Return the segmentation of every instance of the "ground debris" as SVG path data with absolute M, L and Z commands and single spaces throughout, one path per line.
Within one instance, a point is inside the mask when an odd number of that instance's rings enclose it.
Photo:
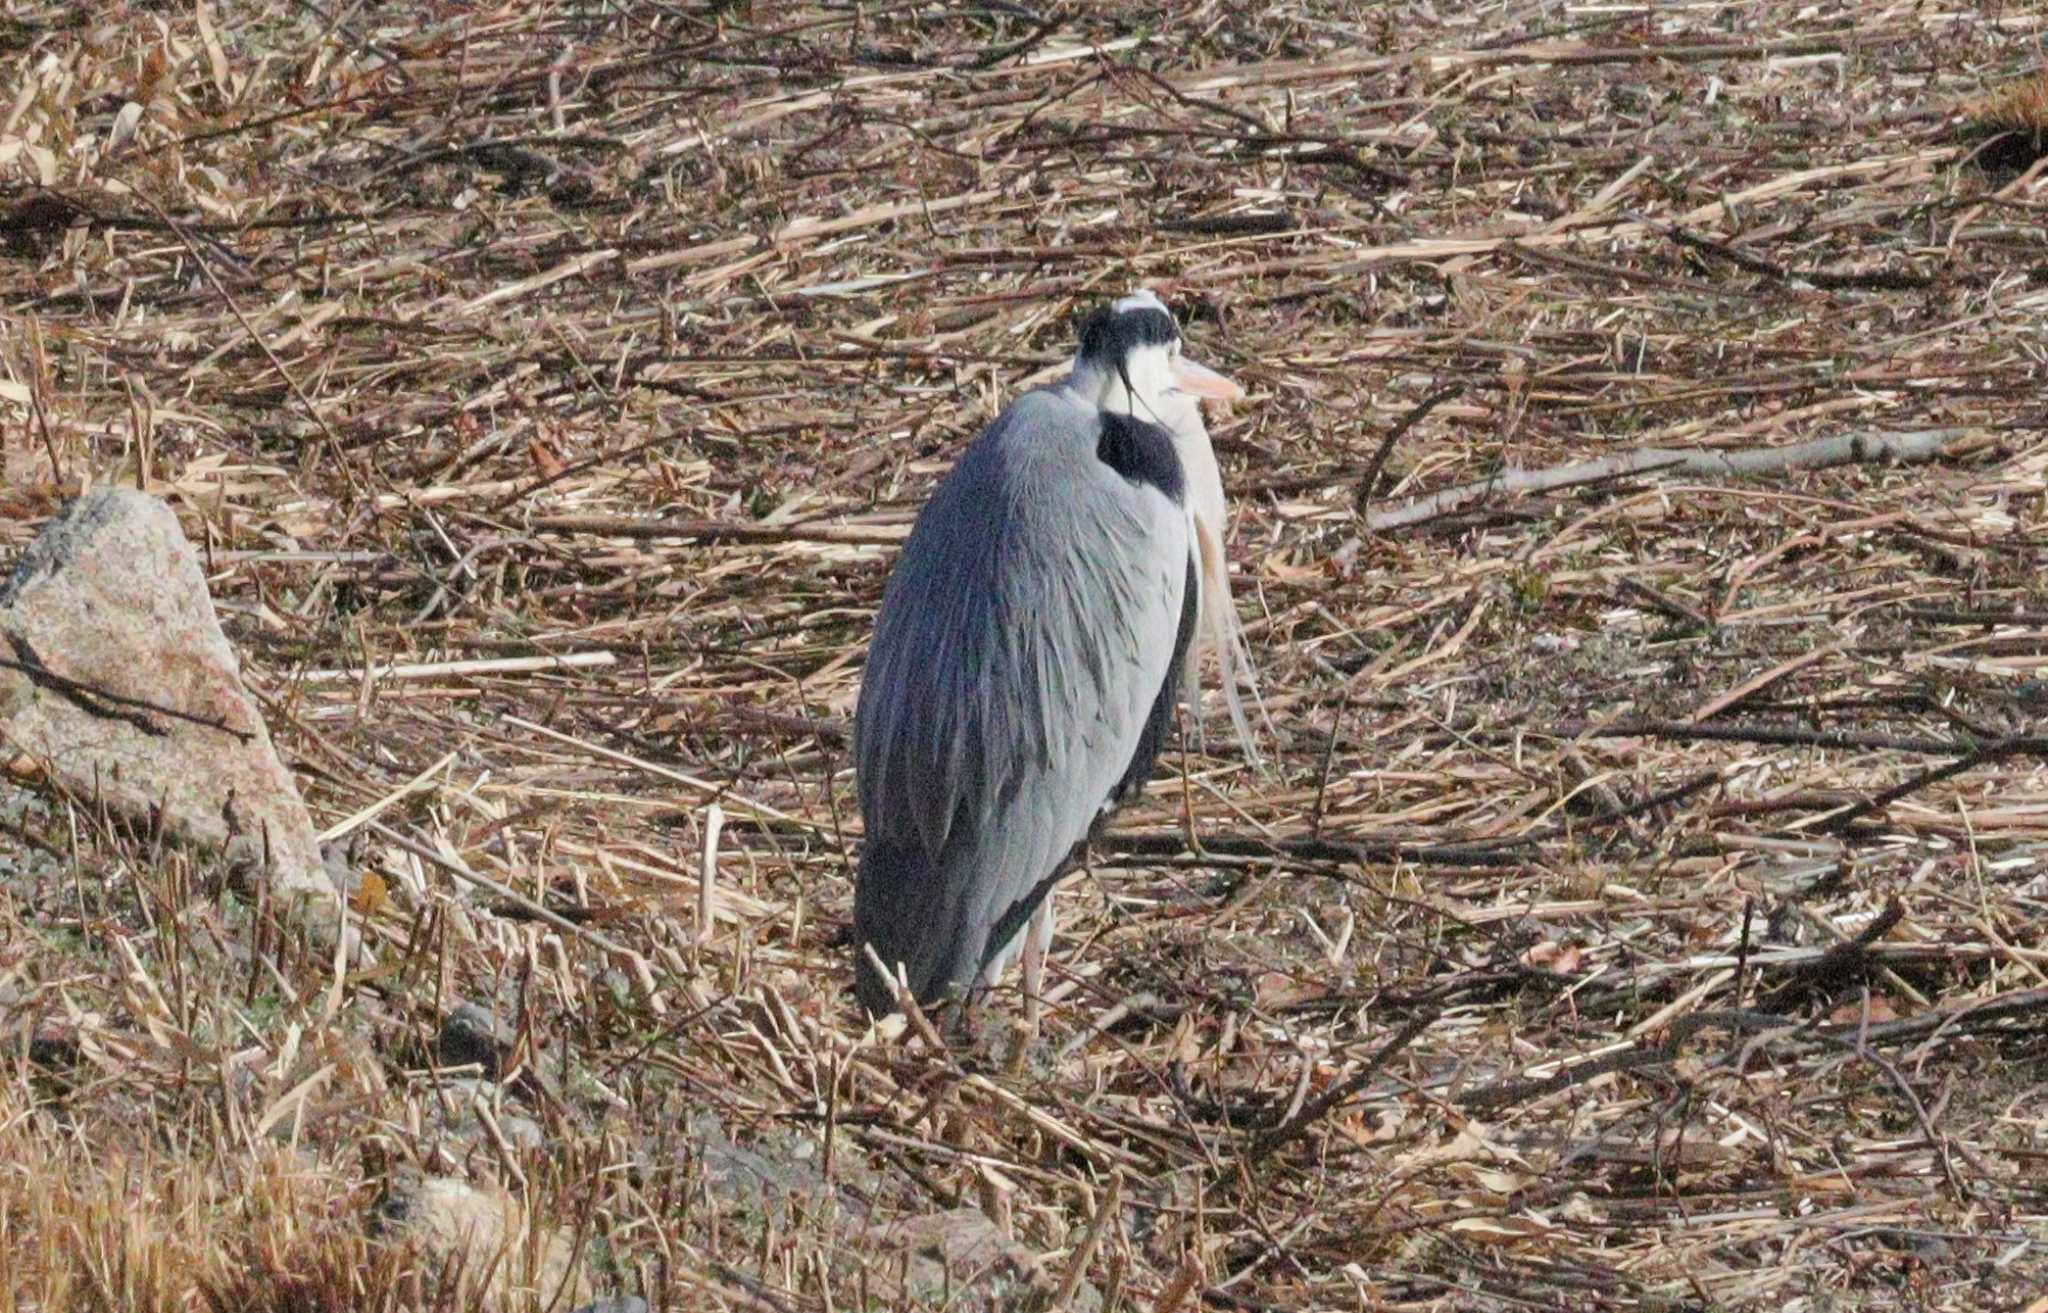
M 0 1236 L 20 1307 L 431 1308 L 455 1288 L 371 1253 L 364 1219 L 401 1172 L 456 1179 L 569 1236 L 599 1293 L 685 1309 L 962 1308 L 996 1288 L 1153 1309 L 2026 1308 L 2048 1284 L 2039 991 L 2048 986 L 2048 771 L 2043 770 L 2048 192 L 2012 116 L 2039 79 L 2042 19 L 2027 6 L 1402 4 L 1122 5 L 101 6 L 20 0 L 0 10 L 0 545 L 11 559 L 83 488 L 141 487 L 173 511 L 260 710 L 348 887 L 364 958 L 339 965 L 210 864 L 77 801 L 1 810 L 0 972 L 0 1177 Z M 1234 512 L 1227 553 L 1274 728 L 1255 767 L 1208 698 L 1203 726 L 1064 887 L 1044 1037 L 1011 1070 L 864 1022 L 843 940 L 859 831 L 847 739 L 868 631 L 896 547 L 938 476 L 1005 401 L 1067 367 L 1080 314 L 1142 283 L 1181 309 L 1192 347 L 1251 391 L 1211 425 Z M 1889 461 L 1795 467 L 1873 434 L 1938 434 Z M 997 1260 L 930 1266 L 932 1218 Z M 137 737 L 162 711 L 100 699 L 95 724 Z M 1601 477 L 1500 491 L 1507 472 L 1574 469 Z M 436 1046 L 464 999 L 493 1020 Z M 1364 518 L 1408 504 L 1427 519 L 1373 533 Z M 1778 469 L 1713 478 L 1734 454 Z

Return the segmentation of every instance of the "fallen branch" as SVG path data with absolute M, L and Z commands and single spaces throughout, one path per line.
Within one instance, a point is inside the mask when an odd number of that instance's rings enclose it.
M 2014 735 L 1988 743 L 1945 765 L 1925 770 L 1886 790 L 1823 821 L 1817 828 L 1818 833 L 1840 833 L 1865 816 L 1885 811 L 1890 804 L 1930 785 L 1963 773 L 1980 765 L 2002 760 L 2018 753 L 2029 740 L 2027 736 Z
M 1856 272 L 1807 271 L 1791 269 L 1734 248 L 1726 242 L 1695 234 L 1678 225 L 1667 225 L 1639 214 L 1630 213 L 1629 218 L 1689 249 L 1727 261 L 1748 272 L 1759 274 L 1780 282 L 1802 282 L 1816 289 L 1837 290 L 1872 288 L 1886 290 L 1913 290 L 1932 286 L 1932 278 L 1907 271 L 1879 270 Z
M 1523 850 L 1533 845 L 1533 840 L 1514 839 L 1465 844 L 1411 844 L 1383 838 L 1336 839 L 1210 835 L 1202 838 L 1201 853 L 1225 857 L 1274 858 L 1367 865 L 1401 860 L 1418 865 L 1465 867 L 1519 867 L 1531 860 Z M 1191 851 L 1184 832 L 1176 828 L 1138 831 L 1106 831 L 1093 841 L 1104 857 L 1112 861 L 1119 856 L 1176 857 Z
M 1945 625 L 1984 625 L 2039 626 L 2048 625 L 2048 612 L 2020 610 L 1963 609 L 1922 607 L 1906 607 L 1903 612 L 1907 619 Z
M 1383 469 L 1394 445 L 1398 439 L 1442 404 L 1459 396 L 1465 391 L 1465 385 L 1461 383 L 1437 388 L 1411 409 L 1385 434 L 1368 464 L 1359 485 L 1356 500 L 1360 511 L 1365 509 L 1377 489 Z
M 678 539 L 707 543 L 775 543 L 812 542 L 855 545 L 899 545 L 909 532 L 908 521 L 899 527 L 817 524 L 781 526 L 702 520 L 657 519 L 615 515 L 560 515 L 534 517 L 526 526 L 536 531 L 564 534 L 580 534 L 629 539 Z
M 528 657 L 498 658 L 395 664 L 387 666 L 347 667 L 298 671 L 292 677 L 304 682 L 362 681 L 365 677 L 378 681 L 431 678 L 451 678 L 480 675 L 533 673 L 607 667 L 617 664 L 617 655 L 610 651 L 600 650 Z
M 1271 857 L 1367 865 L 1390 861 L 1404 861 L 1419 865 L 1458 867 L 1507 867 L 1528 865 L 1530 849 L 1593 826 L 1616 823 L 1672 805 L 1720 781 L 1719 771 L 1699 772 L 1676 785 L 1622 806 L 1607 809 L 1519 835 L 1466 842 L 1414 844 L 1387 837 L 1356 835 L 1349 837 L 1208 835 L 1201 840 L 1201 855 L 1256 858 Z M 1177 829 L 1107 830 L 1092 841 L 1111 856 L 1176 856 L 1190 851 L 1184 832 Z
M 1441 1009 L 1419 1013 L 1372 1055 L 1360 1069 L 1307 1104 L 1296 1117 L 1259 1136 L 1246 1151 L 1245 1162 L 1256 1164 L 1301 1136 L 1328 1114 L 1362 1092 L 1383 1069 L 1441 1016 Z
M 152 712 L 231 735 L 244 744 L 253 741 L 254 733 L 237 729 L 217 717 L 202 716 L 145 699 L 123 695 L 66 677 L 46 666 L 25 639 L 15 634 L 9 638 L 17 654 L 24 659 L 18 661 L 0 657 L 0 669 L 17 671 L 34 684 L 56 693 L 92 716 L 123 722 L 152 737 L 163 738 L 168 732 L 139 713 Z
M 1930 755 L 1964 755 L 1978 752 L 1984 744 L 1934 737 L 1890 735 L 1857 731 L 1812 730 L 1794 727 L 1746 724 L 1695 724 L 1679 721 L 1625 719 L 1607 723 L 1567 722 L 1536 732 L 1559 738 L 1650 738 L 1676 742 L 1717 741 L 1848 750 L 1896 751 Z M 2025 735 L 1997 741 L 2006 755 L 2048 756 L 2048 735 Z M 1499 731 L 1483 736 L 1511 738 L 1516 731 Z
M 1621 576 L 1617 581 L 1620 592 L 1629 595 L 1659 611 L 1669 617 L 1695 626 L 1703 631 L 1712 632 L 1717 628 L 1715 621 L 1709 616 L 1673 597 L 1633 577 Z
M 588 943 L 613 958 L 641 968 L 646 965 L 643 955 L 594 930 L 581 925 L 530 897 L 498 881 L 475 872 L 462 862 L 391 828 L 372 818 L 365 825 L 386 841 L 468 884 L 488 891 L 524 913 L 546 924 L 561 933 Z
M 1857 1022 L 1828 1024 L 1752 1009 L 1707 1010 L 1679 1016 L 1661 1034 L 1639 1038 L 1634 1045 L 1567 1066 L 1548 1076 L 1511 1078 L 1459 1092 L 1452 1100 L 1458 1107 L 1495 1111 L 1581 1085 L 1600 1075 L 1657 1067 L 1669 1063 L 1683 1044 L 1703 1029 L 1722 1028 L 1738 1034 L 1769 1035 L 1850 1048 L 1860 1056 L 1869 1056 L 1869 1046 L 1940 1033 L 1963 1035 L 1980 1033 L 1992 1022 L 2017 1017 L 2032 1019 L 2048 1000 L 2048 987 L 1939 1007 L 1907 1019 L 1874 1023 Z
M 1729 480 L 1777 474 L 1788 471 L 1883 461 L 1917 463 L 1941 458 L 1951 440 L 1975 430 L 1960 427 L 1913 431 L 1846 434 L 1779 447 L 1760 447 L 1734 450 L 1646 448 L 1593 460 L 1530 470 L 1512 468 L 1486 480 L 1456 486 L 1365 515 L 1366 529 L 1377 532 L 1427 522 L 1494 495 L 1532 493 L 1653 473 L 1675 473 L 1698 479 Z

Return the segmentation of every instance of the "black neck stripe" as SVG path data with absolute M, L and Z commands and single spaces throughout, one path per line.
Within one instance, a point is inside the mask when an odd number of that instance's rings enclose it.
M 1172 435 L 1160 426 L 1134 416 L 1105 411 L 1099 414 L 1100 429 L 1098 435 L 1096 455 L 1105 465 L 1135 486 L 1149 484 L 1177 504 L 1185 504 L 1185 473 Z

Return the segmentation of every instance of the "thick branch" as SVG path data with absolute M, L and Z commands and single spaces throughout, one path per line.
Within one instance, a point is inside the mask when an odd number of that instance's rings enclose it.
M 1861 731 L 1815 730 L 1797 726 L 1744 723 L 1701 723 L 1661 720 L 1623 719 L 1610 722 L 1570 721 L 1546 727 L 1540 732 L 1555 738 L 1651 738 L 1677 742 L 1722 741 L 1854 751 L 1892 751 L 1931 755 L 1971 755 L 1983 750 L 1986 744 L 1948 738 L 1880 734 Z M 2017 735 L 1993 741 L 2001 755 L 2048 757 L 2048 734 Z M 1510 739 L 1515 731 L 1492 731 L 1483 736 L 1490 739 Z
M 556 515 L 532 517 L 526 526 L 537 531 L 564 534 L 582 534 L 641 540 L 680 539 L 704 543 L 733 543 L 762 544 L 808 542 L 855 545 L 899 545 L 908 534 L 908 522 L 900 526 L 828 524 L 773 525 L 697 519 L 644 518 L 618 515 Z
M 1497 494 L 1531 493 L 1652 473 L 1673 473 L 1706 480 L 1730 480 L 1772 475 L 1788 471 L 1883 461 L 1914 463 L 1938 459 L 1953 439 L 1973 431 L 1962 427 L 1914 431 L 1847 434 L 1779 447 L 1760 447 L 1734 450 L 1643 448 L 1594 460 L 1530 470 L 1510 469 L 1490 479 L 1461 485 L 1366 514 L 1366 528 L 1378 532 L 1422 523 Z

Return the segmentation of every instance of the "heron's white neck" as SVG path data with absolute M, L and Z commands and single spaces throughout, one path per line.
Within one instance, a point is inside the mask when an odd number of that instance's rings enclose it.
M 1173 392 L 1169 359 L 1164 348 L 1144 348 L 1130 352 L 1125 358 L 1123 372 L 1090 358 L 1077 358 L 1066 386 L 1084 403 L 1112 413 L 1132 415 L 1159 424 L 1167 424 Z

